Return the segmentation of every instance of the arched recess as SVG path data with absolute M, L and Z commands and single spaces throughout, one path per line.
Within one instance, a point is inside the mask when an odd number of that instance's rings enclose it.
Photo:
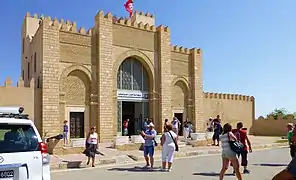
M 148 56 L 141 52 L 137 50 L 128 50 L 121 54 L 117 57 L 115 62 L 113 66 L 113 73 L 114 81 L 113 79 L 114 85 L 113 83 L 114 90 L 117 90 L 117 73 L 121 64 L 124 63 L 122 62 L 128 58 L 134 58 L 138 60 L 145 68 L 148 74 L 149 80 L 149 90 L 150 92 L 154 92 L 154 67 L 153 63 Z
M 91 76 L 90 71 L 86 68 L 82 66 L 71 66 L 65 69 L 60 76 L 60 106 L 59 110 L 60 114 L 60 118 L 62 121 L 67 120 L 68 122 L 70 132 L 69 134 L 70 138 L 84 138 L 89 128 L 90 124 L 90 104 L 91 82 Z
M 187 117 L 188 119 L 190 116 L 190 112 L 188 108 L 189 91 L 188 82 L 185 78 L 181 77 L 178 77 L 174 79 L 172 83 L 172 109 L 175 116 L 177 116 L 178 119 L 182 118 L 183 123 Z M 184 129 L 181 129 L 181 133 L 182 135 L 182 130 Z
M 116 120 L 115 124 L 117 124 L 115 132 L 119 135 L 123 134 L 122 133 L 122 119 L 129 117 L 125 114 L 125 103 L 135 103 L 134 119 L 133 125 L 131 133 L 136 135 L 145 117 L 153 117 L 154 113 L 154 104 L 154 67 L 152 61 L 143 53 L 139 51 L 134 50 L 130 50 L 121 54 L 117 57 L 114 66 L 113 73 L 114 81 L 113 88 L 115 93 L 114 104 L 117 104 L 116 108 L 114 108 L 118 110 L 115 112 L 116 116 Z M 131 99 L 135 95 L 140 98 Z M 131 83 L 131 85 L 128 84 Z
M 64 81 L 69 74 L 74 71 L 79 71 L 84 74 L 86 79 L 90 82 L 92 82 L 92 77 L 91 73 L 89 69 L 83 66 L 79 65 L 73 65 L 67 68 L 61 73 L 60 78 L 60 88 L 59 86 L 60 92 L 64 92 L 65 91 L 64 88 Z

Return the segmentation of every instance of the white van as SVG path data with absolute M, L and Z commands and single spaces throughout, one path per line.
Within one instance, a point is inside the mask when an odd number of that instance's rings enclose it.
M 0 180 L 50 180 L 50 171 L 49 156 L 46 144 L 42 140 L 33 122 L 29 120 L 27 115 L 23 115 L 18 113 L 1 112 L 1 107 L 0 109 Z

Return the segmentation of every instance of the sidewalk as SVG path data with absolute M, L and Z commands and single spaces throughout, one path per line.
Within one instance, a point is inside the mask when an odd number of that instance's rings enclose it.
M 141 151 L 119 151 L 115 149 L 110 148 L 110 143 L 102 143 L 99 147 L 100 152 L 105 155 L 98 155 L 96 158 L 96 166 L 102 165 L 119 164 L 128 164 L 137 162 L 144 161 L 143 152 Z M 86 167 L 86 158 L 84 154 L 70 154 L 68 155 L 59 156 L 53 155 L 51 157 L 51 169 L 62 169 L 79 168 Z M 175 158 L 182 157 L 186 157 L 202 155 L 213 154 L 219 154 L 222 148 L 213 146 L 195 147 L 187 146 L 179 149 L 181 150 L 175 154 Z M 282 147 L 287 147 L 287 143 L 274 143 L 281 138 L 277 137 L 261 137 L 249 136 L 254 150 L 259 149 L 271 148 Z M 161 151 L 155 151 L 155 160 L 161 160 Z

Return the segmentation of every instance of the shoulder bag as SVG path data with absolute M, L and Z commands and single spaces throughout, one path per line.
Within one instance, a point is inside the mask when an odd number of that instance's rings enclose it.
M 241 153 L 244 149 L 244 145 L 239 141 L 230 140 L 230 137 L 228 132 L 228 137 L 229 143 L 231 150 L 235 152 L 236 153 Z
M 171 132 L 168 131 L 168 132 L 170 135 L 175 145 L 175 151 L 179 151 L 179 147 L 176 141 L 173 137 L 171 133 Z

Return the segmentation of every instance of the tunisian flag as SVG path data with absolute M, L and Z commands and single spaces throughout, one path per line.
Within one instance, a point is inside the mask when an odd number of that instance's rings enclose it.
M 127 0 L 127 1 L 124 5 L 125 8 L 128 13 L 129 11 L 130 18 L 132 16 L 133 12 L 133 0 Z

